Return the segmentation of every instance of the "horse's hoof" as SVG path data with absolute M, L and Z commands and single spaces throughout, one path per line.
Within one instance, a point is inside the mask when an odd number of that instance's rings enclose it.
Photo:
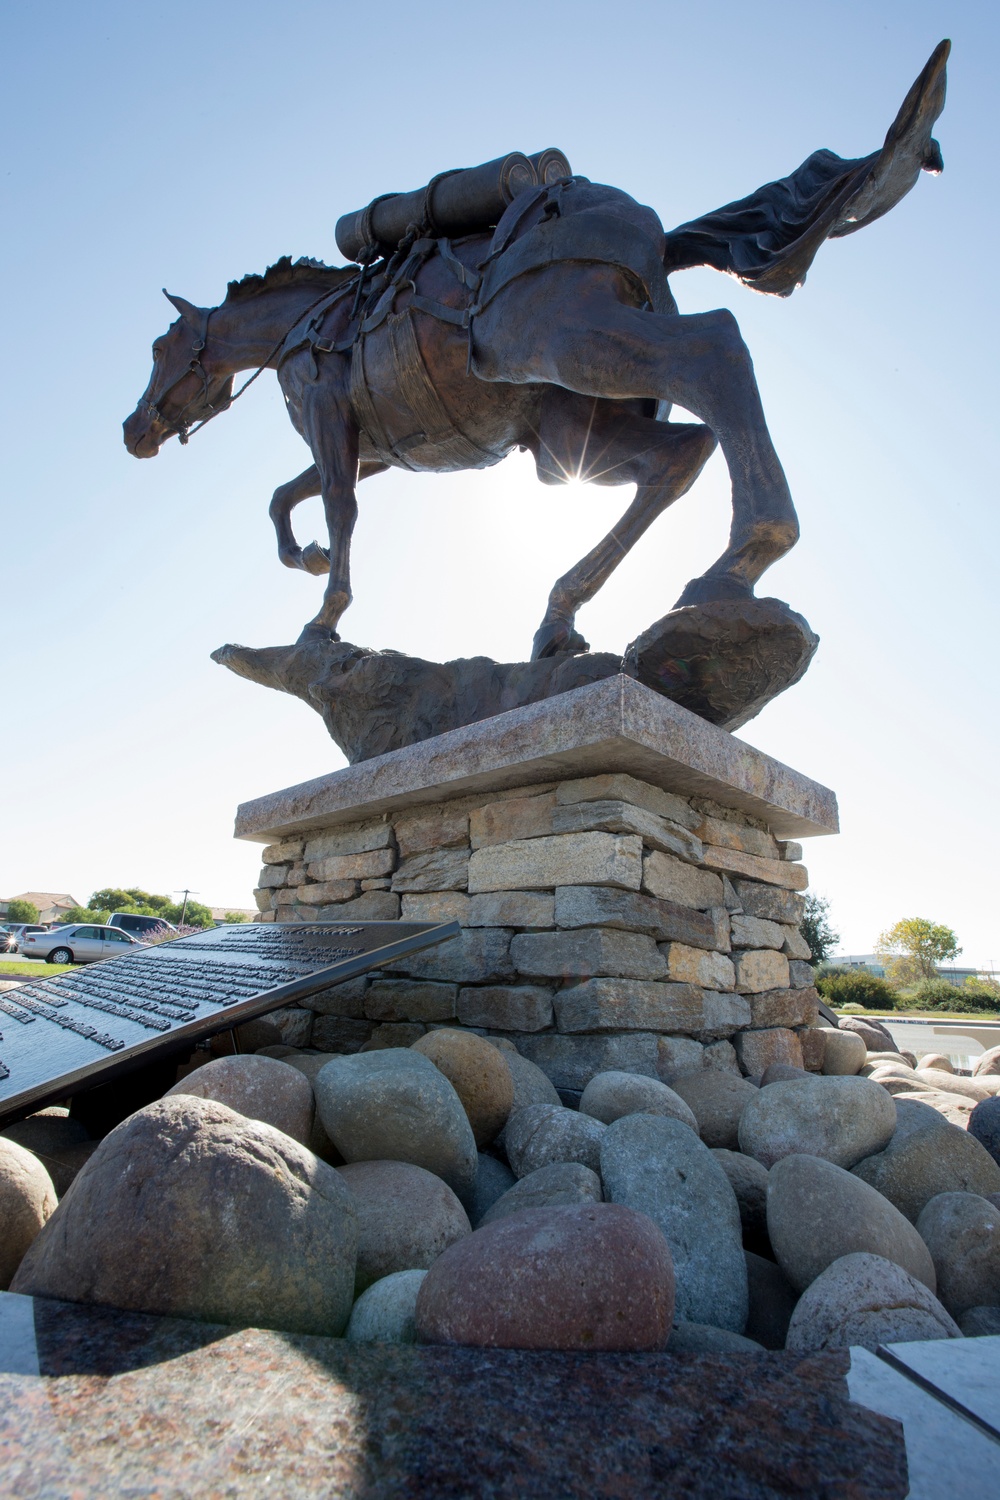
M 689 581 L 673 607 L 675 609 L 692 605 L 701 605 L 733 600 L 744 600 L 754 597 L 752 585 L 730 577 L 716 577 L 706 576 Z
M 318 576 L 328 574 L 330 570 L 330 561 L 329 552 L 314 541 L 302 549 L 300 566 L 309 573 Z
M 545 622 L 535 634 L 532 647 L 531 660 L 549 659 L 561 654 L 578 654 L 590 651 L 589 643 L 565 621 Z
M 328 626 L 312 622 L 304 627 L 297 640 L 296 644 L 303 645 L 312 645 L 324 643 L 336 643 L 340 641 L 340 635 Z

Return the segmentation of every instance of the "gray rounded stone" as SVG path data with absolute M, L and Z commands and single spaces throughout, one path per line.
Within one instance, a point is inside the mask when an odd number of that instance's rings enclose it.
M 79 1120 L 69 1116 L 69 1111 L 61 1107 L 50 1107 L 6 1127 L 0 1134 L 2 1137 L 13 1141 L 41 1157 L 48 1153 L 56 1152 L 89 1141 L 88 1132 Z
M 985 1050 L 976 1061 L 972 1071 L 974 1077 L 979 1077 L 1000 1074 L 1000 1045 Z
M 562 1106 L 536 1104 L 512 1113 L 505 1131 L 504 1142 L 511 1167 L 517 1177 L 522 1178 L 541 1167 L 558 1162 L 578 1162 L 596 1171 L 599 1166 L 601 1141 L 608 1127 L 593 1118 Z
M 403 1344 L 416 1343 L 415 1306 L 420 1287 L 427 1273 L 426 1269 L 409 1269 L 396 1272 L 375 1282 L 364 1291 L 354 1304 L 344 1336 L 348 1340 L 354 1342 L 381 1342 Z
M 735 1194 L 744 1235 L 767 1234 L 767 1198 L 768 1170 L 754 1158 L 735 1151 L 722 1148 L 711 1148 L 713 1156 L 724 1170 Z
M 522 1177 L 515 1185 L 493 1204 L 479 1222 L 483 1226 L 505 1216 L 522 1210 L 603 1201 L 601 1181 L 596 1172 L 579 1162 L 553 1162 Z
M 995 1306 L 983 1306 L 970 1308 L 960 1315 L 957 1321 L 964 1337 L 981 1337 L 1000 1336 L 1000 1305 Z
M 610 1070 L 594 1075 L 583 1091 L 579 1106 L 580 1112 L 607 1124 L 628 1114 L 642 1113 L 679 1119 L 693 1129 L 697 1129 L 697 1122 L 691 1109 L 674 1089 L 655 1079 L 622 1071 Z
M 104 1304 L 125 1310 L 305 1333 L 340 1335 L 352 1306 L 359 1224 L 351 1194 L 338 1173 L 286 1134 L 213 1101 L 179 1093 L 138 1110 L 106 1136 L 24 1258 L 15 1278 L 14 1290 L 76 1302 Z
M 921 1087 L 931 1087 L 961 1095 L 977 1103 L 1000 1094 L 1000 1077 L 993 1075 L 986 1075 L 975 1077 L 965 1077 L 931 1068 L 915 1069 L 915 1076 L 922 1081 Z
M 899 1099 L 895 1103 L 898 1128 L 884 1148 L 869 1155 L 852 1167 L 853 1173 L 872 1186 L 914 1223 L 930 1199 L 942 1192 L 971 1192 L 983 1196 L 1000 1191 L 1000 1167 L 976 1138 L 949 1122 L 925 1102 Z
M 355 1291 L 359 1295 L 368 1285 L 397 1271 L 428 1267 L 455 1241 L 471 1232 L 470 1220 L 455 1194 L 440 1177 L 415 1164 L 393 1161 L 366 1161 L 343 1165 L 338 1171 L 350 1190 L 358 1216 L 359 1230 Z
M 388 1048 L 334 1058 L 321 1069 L 314 1083 L 319 1114 L 329 1137 L 347 1163 L 362 1160 L 393 1160 L 412 1163 L 438 1175 L 459 1195 L 472 1187 L 479 1163 L 473 1131 L 457 1092 L 431 1060 L 410 1048 Z
M 745 1107 L 760 1091 L 754 1085 L 729 1073 L 706 1068 L 702 1073 L 676 1080 L 676 1091 L 694 1113 L 697 1130 L 705 1144 L 710 1148 L 737 1149 L 739 1121 Z
M 504 1049 L 503 1054 L 514 1081 L 514 1096 L 511 1113 L 533 1104 L 548 1104 L 560 1106 L 562 1102 L 558 1093 L 548 1076 L 542 1069 L 513 1049 L 509 1050 Z
M 849 1030 L 838 1030 L 825 1030 L 822 1069 L 823 1075 L 856 1075 L 865 1064 L 867 1053 L 867 1047 L 862 1037 Z
M 927 1246 L 937 1272 L 938 1296 L 953 1317 L 979 1305 L 1000 1305 L 1000 1209 L 984 1198 L 968 1192 L 950 1192 L 935 1196 L 924 1206 L 915 1227 Z
M 47 1171 L 34 1154 L 11 1139 L 0 1138 L 0 1290 L 6 1290 L 28 1250 L 57 1207 L 57 1195 Z
M 475 1179 L 471 1187 L 463 1192 L 461 1199 L 473 1227 L 477 1226 L 489 1208 L 516 1183 L 517 1179 L 507 1164 L 496 1157 L 484 1152 L 479 1152 Z
M 804 1079 L 808 1080 L 814 1076 L 805 1069 L 796 1067 L 794 1064 L 780 1063 L 770 1063 L 760 1078 L 760 1087 L 762 1088 L 777 1082 L 795 1081 Z
M 768 1168 L 783 1157 L 798 1152 L 819 1156 L 846 1168 L 884 1148 L 892 1137 L 896 1123 L 896 1105 L 891 1096 L 871 1080 L 854 1077 L 818 1077 L 812 1079 L 771 1084 L 748 1101 L 739 1122 L 739 1145 L 742 1152 L 754 1156 Z
M 166 1097 L 183 1095 L 213 1100 L 251 1119 L 263 1121 L 304 1145 L 308 1145 L 313 1121 L 313 1092 L 310 1082 L 300 1071 L 275 1058 L 252 1054 L 218 1058 L 195 1070 L 168 1091 Z
M 982 1144 L 996 1163 L 1000 1164 L 1000 1098 L 995 1097 L 976 1104 L 969 1117 L 967 1126 L 969 1133 Z
M 898 1053 L 898 1048 L 888 1028 L 872 1017 L 855 1017 L 841 1017 L 838 1023 L 838 1029 L 851 1032 L 860 1036 L 869 1052 Z
M 773 1165 L 768 1176 L 767 1223 L 770 1242 L 778 1262 L 791 1284 L 802 1292 L 833 1262 L 858 1251 L 877 1255 L 900 1266 L 935 1292 L 936 1280 L 934 1262 L 919 1232 L 886 1198 L 850 1172 L 812 1155 L 792 1154 Z
M 954 1068 L 948 1056 L 940 1053 L 928 1053 L 922 1055 L 917 1061 L 917 1070 L 933 1069 L 950 1073 L 954 1073 Z
M 674 1260 L 677 1314 L 684 1321 L 705 1322 L 742 1333 L 747 1317 L 747 1282 L 738 1205 L 727 1175 L 709 1150 L 689 1127 L 671 1119 L 632 1114 L 607 1127 L 599 1158 L 605 1198 L 647 1214 L 666 1236 Z
M 745 1334 L 766 1348 L 777 1350 L 784 1348 L 790 1320 L 798 1299 L 798 1293 L 775 1262 L 749 1251 L 744 1251 L 748 1277 L 749 1308 Z
M 893 1263 L 879 1256 L 855 1252 L 832 1263 L 800 1297 L 790 1321 L 785 1348 L 795 1353 L 814 1353 L 822 1350 L 860 1346 L 873 1350 L 880 1344 L 961 1337 L 961 1331 L 941 1303 L 924 1284 Z
M 707 1324 L 688 1321 L 678 1321 L 671 1331 L 667 1352 L 671 1354 L 705 1353 L 742 1354 L 763 1352 L 764 1346 L 749 1337 Z

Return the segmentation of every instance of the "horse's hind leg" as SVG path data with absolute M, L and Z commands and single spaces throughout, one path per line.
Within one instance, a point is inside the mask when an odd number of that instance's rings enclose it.
M 576 611 L 593 597 L 658 515 L 690 488 L 716 445 L 713 435 L 704 425 L 660 423 L 626 408 L 624 404 L 586 399 L 551 386 L 544 400 L 535 453 L 539 479 L 548 484 L 575 479 L 607 485 L 636 483 L 638 487 L 634 500 L 614 529 L 552 587 L 544 619 L 533 641 L 532 659 L 587 649 L 587 644 L 574 628 Z

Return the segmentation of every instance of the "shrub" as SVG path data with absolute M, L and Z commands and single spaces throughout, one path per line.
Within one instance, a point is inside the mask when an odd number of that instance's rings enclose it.
M 957 986 L 941 978 L 923 980 L 907 993 L 905 1002 L 915 1010 L 944 1010 L 965 1013 L 1000 1009 L 1000 1001 L 995 991 L 985 994 L 980 990 L 969 985 Z
M 963 989 L 975 995 L 984 1002 L 983 1009 L 995 1008 L 1000 1009 L 1000 983 L 995 979 L 982 976 L 969 976 L 964 983 Z
M 7 904 L 6 921 L 10 923 L 38 924 L 39 920 L 39 912 L 37 907 L 34 903 L 18 898 L 10 900 Z
M 855 1004 L 867 1009 L 893 1009 L 898 999 L 897 991 L 884 979 L 864 969 L 828 971 L 816 980 L 816 987 L 827 1002 L 835 1007 L 847 1004 Z

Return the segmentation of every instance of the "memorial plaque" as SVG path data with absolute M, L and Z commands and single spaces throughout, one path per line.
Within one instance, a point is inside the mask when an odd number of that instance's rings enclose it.
M 47 1104 L 225 1030 L 457 934 L 458 923 L 400 922 L 233 924 L 143 948 L 49 979 L 45 978 L 0 991 L 0 1127 Z

